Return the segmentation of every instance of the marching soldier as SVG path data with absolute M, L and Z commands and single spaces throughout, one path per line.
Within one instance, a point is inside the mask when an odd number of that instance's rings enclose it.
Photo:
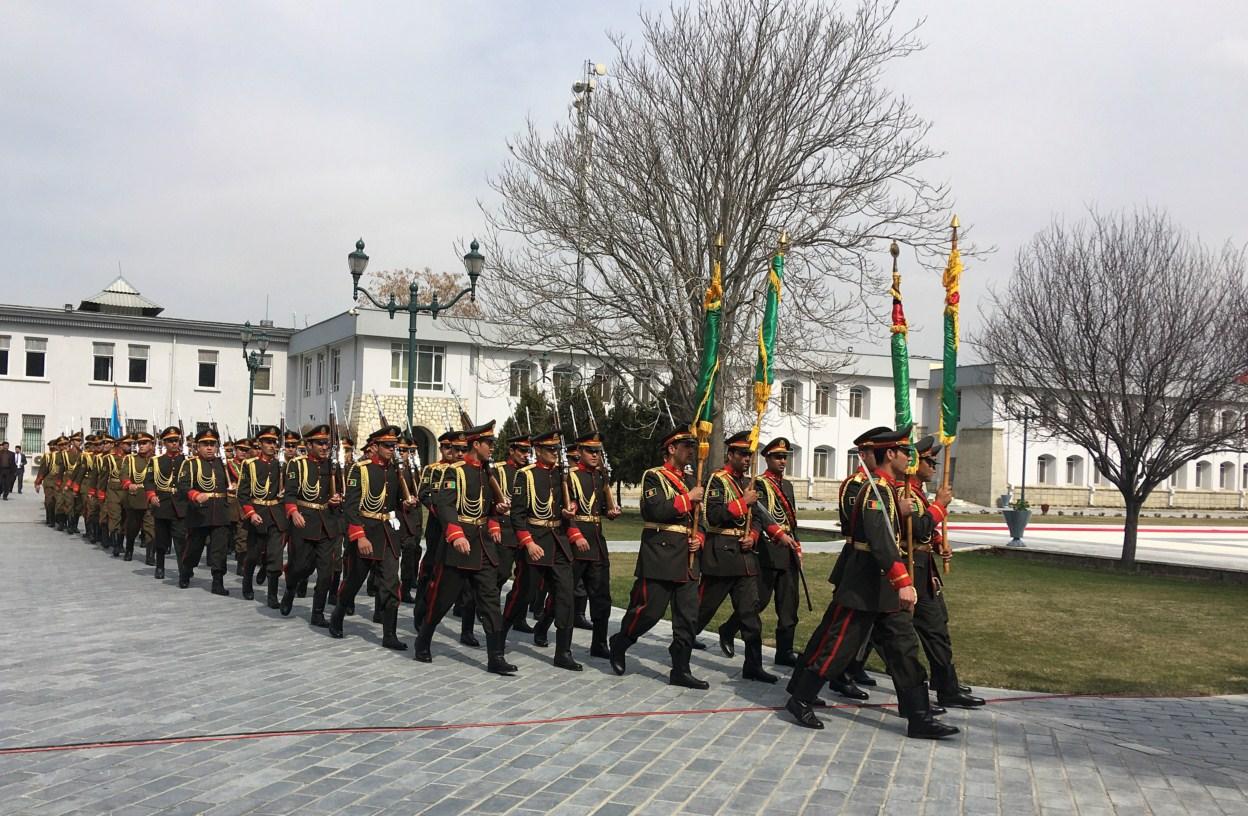
M 35 485 L 36 493 L 43 492 L 44 497 L 45 523 L 50 528 L 56 528 L 56 497 L 54 481 L 50 478 L 52 471 L 52 465 L 57 453 L 60 442 L 59 437 L 47 442 L 47 450 L 42 457 L 36 474 Z
M 99 435 L 90 489 L 95 498 L 96 508 L 95 522 L 90 542 L 99 545 L 104 545 L 107 527 L 106 509 L 107 497 L 107 486 L 111 473 L 112 450 L 115 441 L 105 432 Z
M 212 593 L 218 595 L 230 595 L 223 582 L 229 543 L 228 478 L 224 461 L 218 455 L 219 435 L 210 427 L 195 436 L 197 456 L 183 462 L 179 472 L 178 489 L 180 497 L 188 502 L 187 521 L 189 539 L 180 564 L 179 588 L 187 588 L 206 546 L 208 551 L 208 562 L 212 575 Z
M 151 498 L 155 497 L 154 490 L 150 497 L 146 490 L 153 450 L 154 437 L 144 430 L 135 434 L 134 439 L 135 450 L 122 460 L 120 477 L 123 496 L 125 562 L 133 559 L 134 545 L 143 526 Z M 121 555 L 123 541 L 119 539 L 114 542 L 113 557 Z
M 398 465 L 393 461 L 400 434 L 397 426 L 386 426 L 371 434 L 367 442 L 372 446 L 369 458 L 352 466 L 349 473 L 343 507 L 347 528 L 348 545 L 344 557 L 344 579 L 329 624 L 331 637 L 341 638 L 346 603 L 354 598 L 369 572 L 377 573 L 375 604 L 382 609 L 383 647 L 396 650 L 407 650 L 407 645 L 397 637 L 397 619 L 399 607 L 399 563 L 401 556 L 398 530 L 394 529 L 390 521 L 407 506 L 418 504 L 418 499 L 409 493 L 405 498 Z
M 620 676 L 626 671 L 626 650 L 660 620 L 670 604 L 672 610 L 673 640 L 669 648 L 672 662 L 669 684 L 697 689 L 708 689 L 710 684 L 691 675 L 689 663 L 696 631 L 700 570 L 697 554 L 703 545 L 703 535 L 695 529 L 694 512 L 703 495 L 703 489 L 686 470 L 695 453 L 695 440 L 687 424 L 675 429 L 662 439 L 660 448 L 664 453 L 664 465 L 647 470 L 643 476 L 641 503 L 643 529 L 635 573 L 636 579 L 619 632 L 610 638 L 610 658 L 613 671 Z
M 415 443 L 410 436 L 404 435 L 397 449 L 399 464 L 399 477 L 404 483 L 404 504 L 398 515 L 401 525 L 399 533 L 401 547 L 400 580 L 400 603 L 413 603 L 414 599 L 412 595 L 418 567 L 422 554 L 421 537 L 423 530 L 423 511 L 419 501 L 420 475 L 411 466 L 415 450 Z M 417 499 L 412 503 L 405 502 L 408 495 Z
M 530 436 L 521 434 L 508 439 L 508 454 L 506 460 L 492 463 L 494 476 L 505 496 L 511 497 L 518 472 L 529 464 L 529 456 L 532 450 Z M 499 592 L 515 571 L 519 553 L 520 543 L 511 519 L 509 498 L 508 502 L 497 507 L 495 517 L 500 524 L 501 538 L 499 549 L 500 562 L 498 572 Z M 527 614 L 523 617 L 517 615 L 508 628 L 523 633 L 533 634 L 533 628 L 527 624 Z M 517 602 L 522 604 L 527 613 L 530 599 L 522 598 Z
M 538 583 L 545 586 L 550 594 L 549 606 L 535 628 L 534 641 L 539 646 L 549 645 L 546 637 L 552 621 L 556 628 L 555 666 L 574 671 L 581 671 L 583 667 L 572 658 L 574 603 L 574 579 L 572 546 L 564 529 L 565 524 L 575 513 L 575 505 L 571 503 L 558 462 L 561 439 L 559 432 L 552 431 L 532 438 L 538 461 L 521 469 L 516 475 L 512 491 L 510 517 L 524 556 L 517 558 L 517 575 L 505 607 L 503 632 L 507 630 L 509 621 L 526 615 L 524 600 Z
M 938 721 L 931 715 L 925 671 L 918 659 L 919 642 L 910 616 L 918 597 L 898 546 L 900 531 L 912 510 L 910 502 L 900 497 L 909 461 L 909 427 L 863 439 L 858 448 L 871 447 L 876 454 L 876 475 L 860 489 L 853 548 L 849 553 L 831 604 L 809 641 L 786 688 L 791 696 L 785 707 L 801 727 L 823 728 L 811 707 L 824 682 L 844 672 L 864 641 L 870 636 L 883 655 L 897 692 L 899 711 L 908 721 L 907 735 L 913 738 L 938 739 L 958 733 L 958 729 Z
M 243 576 L 243 568 L 248 550 L 248 530 L 243 515 L 238 493 L 238 487 L 244 463 L 251 457 L 251 444 L 249 439 L 240 439 L 231 446 L 227 444 L 226 455 L 226 465 L 231 486 L 227 503 L 231 520 L 230 529 L 230 538 L 236 562 L 235 575 Z
M 763 447 L 761 452 L 767 465 L 766 471 L 755 479 L 754 488 L 759 498 L 758 510 L 754 514 L 753 528 L 757 536 L 759 611 L 765 610 L 774 596 L 777 619 L 775 665 L 796 666 L 797 656 L 793 644 L 798 617 L 798 586 L 801 552 L 796 536 L 797 525 L 796 502 L 791 482 L 784 475 L 792 448 L 788 439 L 778 436 Z M 734 656 L 733 640 L 740 627 L 736 612 L 719 629 L 721 650 L 728 656 Z
M 460 461 L 441 470 L 441 484 L 432 496 L 444 542 L 439 552 L 439 560 L 427 591 L 427 607 L 415 641 L 414 658 L 421 662 L 431 662 L 431 641 L 437 625 L 468 584 L 487 642 L 488 672 L 505 675 L 513 675 L 517 668 L 505 660 L 505 637 L 499 605 L 497 570 L 500 560 L 498 552 L 501 530 L 497 521 L 489 517 L 493 501 L 488 471 L 481 465 L 490 455 L 494 440 L 494 421 L 462 432 L 471 448 Z
M 935 501 L 929 501 L 922 485 L 934 477 L 937 457 L 942 447 L 931 434 L 915 445 L 919 456 L 917 473 L 911 479 L 911 493 L 917 504 L 913 515 L 914 579 L 918 597 L 914 612 L 914 626 L 927 659 L 931 676 L 931 685 L 937 694 L 937 703 L 942 707 L 976 708 L 985 705 L 984 699 L 970 694 L 970 688 L 960 685 L 954 663 L 951 639 L 948 628 L 948 614 L 935 554 L 943 549 L 940 527 L 952 497 L 951 488 L 941 486 L 937 489 Z
M 103 470 L 104 514 L 107 518 L 107 532 L 101 544 L 106 551 L 121 547 L 124 539 L 124 491 L 121 480 L 121 467 L 123 460 L 130 454 L 131 444 L 129 435 L 125 435 L 115 441 L 111 453 L 106 457 Z
M 254 600 L 253 568 L 258 568 L 258 573 L 266 576 L 267 604 L 270 609 L 279 609 L 278 584 L 282 568 L 283 537 L 289 523 L 282 507 L 284 496 L 283 469 L 276 456 L 280 430 L 275 426 L 262 426 L 255 435 L 258 455 L 247 460 L 241 467 L 238 494 L 248 539 L 248 549 L 244 561 L 242 595 L 247 600 Z
M 77 533 L 77 524 L 79 508 L 79 483 L 82 454 L 81 449 L 82 435 L 77 432 L 68 437 L 65 449 L 61 451 L 59 459 L 59 469 L 54 471 L 54 476 L 58 478 L 57 501 L 58 530 L 70 534 Z
M 147 472 L 145 491 L 151 508 L 150 513 L 154 522 L 153 551 L 154 578 L 162 581 L 165 576 L 165 558 L 172 547 L 175 553 L 175 558 L 179 563 L 185 548 L 187 506 L 178 490 L 177 479 L 185 458 L 182 452 L 182 433 L 178 427 L 170 426 L 161 431 L 160 440 L 164 450 L 163 454 L 153 459 Z
M 333 556 L 340 532 L 340 515 L 336 510 L 342 501 L 334 465 L 329 456 L 330 428 L 326 423 L 312 427 L 303 437 L 308 453 L 287 463 L 285 478 L 285 512 L 292 525 L 290 531 L 292 550 L 286 578 L 286 588 L 280 603 L 282 616 L 289 616 L 292 610 L 297 587 L 316 570 L 317 578 L 314 589 L 311 625 L 321 627 L 329 626 L 324 614 L 333 568 Z
M 726 465 L 712 474 L 708 483 L 704 505 L 706 541 L 701 553 L 702 573 L 696 631 L 701 631 L 712 619 L 726 597 L 731 597 L 733 612 L 745 642 L 745 658 L 742 675 L 745 679 L 774 683 L 779 679 L 762 668 L 762 641 L 758 591 L 759 564 L 756 549 L 758 531 L 752 522 L 758 495 L 749 480 L 748 472 L 753 454 L 749 431 L 742 431 L 726 439 Z
M 443 532 L 440 519 L 433 503 L 435 493 L 441 485 L 444 470 L 462 459 L 468 448 L 464 432 L 449 430 L 438 437 L 441 459 L 426 465 L 422 472 L 418 498 L 427 511 L 427 520 L 425 528 L 425 552 L 419 567 L 413 610 L 413 626 L 419 631 L 429 606 L 428 586 L 441 560 L 443 541 Z
M 607 643 L 607 630 L 612 605 L 609 556 L 602 528 L 602 518 L 615 519 L 622 513 L 609 499 L 610 486 L 603 471 L 603 438 L 595 431 L 576 440 L 576 447 L 580 454 L 569 480 L 575 512 L 569 522 L 568 535 L 574 547 L 573 576 L 574 584 L 584 584 L 591 623 L 592 634 L 590 652 L 593 657 L 610 659 L 610 652 Z
M 85 466 L 83 472 L 81 493 L 82 497 L 84 530 L 83 535 L 88 542 L 94 542 L 99 512 L 99 503 L 95 490 L 95 482 L 98 474 L 97 461 L 100 455 L 99 448 L 100 435 L 92 434 L 87 436 L 84 454 Z

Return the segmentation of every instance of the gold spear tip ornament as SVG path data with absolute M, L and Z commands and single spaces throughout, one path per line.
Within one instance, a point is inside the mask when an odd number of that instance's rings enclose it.
M 898 244 L 895 239 L 890 242 L 889 252 L 891 256 L 895 259 L 899 256 L 900 249 Z
M 955 229 L 960 227 L 958 216 L 955 213 L 952 218 L 951 227 Z
M 724 238 L 722 232 L 717 233 L 714 244 L 717 247 L 722 249 L 724 245 Z
M 789 237 L 787 229 L 783 229 L 780 234 L 778 251 L 781 255 L 786 254 L 789 244 Z

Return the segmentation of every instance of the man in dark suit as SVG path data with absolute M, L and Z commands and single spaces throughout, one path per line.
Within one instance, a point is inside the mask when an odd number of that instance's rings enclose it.
M 0 441 L 0 497 L 7 502 L 16 474 L 16 458 L 14 452 L 9 449 L 8 441 Z
M 22 493 L 25 466 L 27 466 L 28 459 L 22 450 L 22 446 L 16 445 L 14 450 L 16 473 L 16 484 L 18 494 Z

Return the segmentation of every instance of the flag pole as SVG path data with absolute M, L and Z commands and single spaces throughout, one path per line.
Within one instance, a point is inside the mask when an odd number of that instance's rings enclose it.
M 909 395 L 907 326 L 902 309 L 901 290 L 901 278 L 898 266 L 899 246 L 894 239 L 889 245 L 889 253 L 892 259 L 892 280 L 891 293 L 893 300 L 892 326 L 893 344 L 892 350 L 894 373 L 895 403 L 897 407 L 897 423 L 899 427 L 912 423 L 910 414 Z M 907 570 L 912 583 L 915 575 L 914 562 L 913 513 L 906 516 L 905 538 L 907 554 Z M 911 481 L 912 468 L 917 462 L 911 437 L 904 495 L 907 502 L 913 503 L 914 499 Z
M 946 514 L 941 523 L 941 537 L 943 574 L 948 575 L 951 571 L 952 552 L 948 539 L 948 519 Z M 950 474 L 951 449 L 955 438 L 950 438 L 943 451 L 942 472 L 941 484 L 942 488 L 949 488 L 951 483 Z M 952 236 L 951 241 L 951 257 L 958 253 L 958 235 L 959 221 L 955 213 L 951 223 Z M 946 310 L 952 307 L 956 308 L 957 303 L 949 304 L 949 296 L 947 292 L 946 303 Z M 956 280 L 952 296 L 957 297 Z M 947 372 L 942 371 L 942 381 Z
M 703 343 L 702 356 L 699 374 L 699 401 L 691 426 L 696 442 L 695 485 L 702 486 L 713 430 L 714 393 L 719 366 L 719 316 L 722 309 L 722 259 L 724 240 L 722 233 L 717 233 L 711 253 L 711 273 L 704 299 Z M 697 519 L 699 507 L 697 503 L 691 510 L 692 525 L 690 535 L 689 568 L 691 571 L 697 554 L 691 546 L 698 528 Z

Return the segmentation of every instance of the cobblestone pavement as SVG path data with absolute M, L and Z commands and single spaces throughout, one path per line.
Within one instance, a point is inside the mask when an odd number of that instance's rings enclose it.
M 231 598 L 212 597 L 202 570 L 188 591 L 152 579 L 150 568 L 113 559 L 80 540 L 30 522 L 41 509 L 32 495 L 0 504 L 0 612 L 7 624 L 0 642 L 0 812 L 20 814 L 338 814 L 417 813 L 600 814 L 749 813 L 796 814 L 1248 813 L 1248 697 L 1165 700 L 1043 697 L 983 688 L 994 703 L 984 710 L 949 714 L 964 734 L 942 744 L 906 740 L 901 720 L 884 708 L 848 707 L 824 711 L 825 731 L 800 730 L 774 709 L 785 700 L 781 689 L 740 680 L 739 663 L 705 652 L 694 655 L 695 671 L 713 682 L 707 693 L 666 686 L 666 642 L 650 635 L 630 653 L 630 673 L 617 679 L 603 661 L 587 658 L 585 632 L 577 632 L 581 675 L 552 667 L 551 651 L 514 638 L 509 655 L 521 668 L 518 678 L 498 678 L 483 671 L 483 651 L 460 646 L 444 626 L 429 667 L 381 648 L 366 596 L 338 642 L 307 624 L 310 599 L 300 600 L 289 620 L 239 596 L 237 579 L 230 576 Z M 10 749 L 121 740 L 140 741 L 126 746 L 14 753 Z M 167 739 L 227 733 L 247 738 L 188 741 Z

